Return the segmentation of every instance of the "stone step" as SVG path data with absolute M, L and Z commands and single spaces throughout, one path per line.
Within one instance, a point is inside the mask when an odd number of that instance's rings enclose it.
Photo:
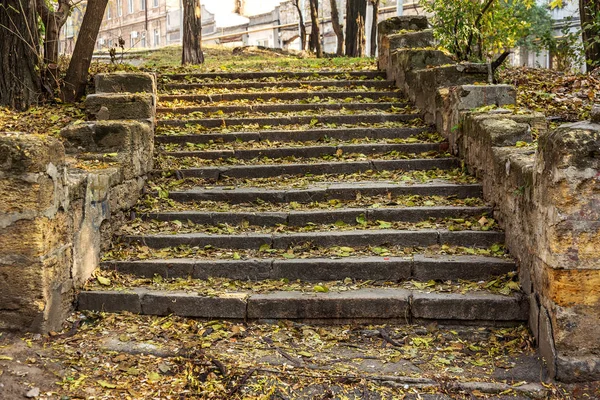
M 244 221 L 253 226 L 275 226 L 281 224 L 289 226 L 305 226 L 311 223 L 326 224 L 333 224 L 339 221 L 352 225 L 356 224 L 356 218 L 363 214 L 366 221 L 379 221 L 418 222 L 434 218 L 457 218 L 474 217 L 493 213 L 492 207 L 440 206 L 434 207 L 375 208 L 351 208 L 327 210 L 294 211 L 286 212 L 223 212 L 183 211 L 161 212 L 142 214 L 142 218 L 147 220 L 168 221 L 189 221 L 201 225 L 215 225 L 220 224 L 241 225 Z
M 282 164 L 238 165 L 181 169 L 177 172 L 184 178 L 201 178 L 217 182 L 225 177 L 234 178 L 265 178 L 289 175 L 301 175 L 352 174 L 371 170 L 382 171 L 403 171 L 430 170 L 434 169 L 447 170 L 459 167 L 461 162 L 456 158 L 433 158 L 427 159 L 385 160 L 379 160 L 332 162 Z
M 277 147 L 267 148 L 239 149 L 214 150 L 202 151 L 187 151 L 165 152 L 160 153 L 166 156 L 177 157 L 194 157 L 204 159 L 220 159 L 233 158 L 241 160 L 249 160 L 261 157 L 273 159 L 292 157 L 301 158 L 319 158 L 325 156 L 336 156 L 340 151 L 344 154 L 359 154 L 370 155 L 390 153 L 394 151 L 400 153 L 417 154 L 429 152 L 438 152 L 448 150 L 448 143 L 421 143 L 399 144 L 372 143 L 374 144 L 346 144 L 334 146 Z
M 258 142 L 263 141 L 281 142 L 302 141 L 319 141 L 327 139 L 341 140 L 348 141 L 354 139 L 370 138 L 373 139 L 392 139 L 396 138 L 403 139 L 425 132 L 431 132 L 430 128 L 426 127 L 375 128 L 368 128 L 323 129 L 291 130 L 265 130 L 254 132 L 241 132 L 221 133 L 217 132 L 204 134 L 160 135 L 155 136 L 156 143 L 206 143 L 219 142 L 254 141 Z
M 159 248 L 174 247 L 182 245 L 203 247 L 208 246 L 231 249 L 257 249 L 266 245 L 276 249 L 287 249 L 293 246 L 312 243 L 322 247 L 345 246 L 351 247 L 364 246 L 390 246 L 413 247 L 426 247 L 436 245 L 443 245 L 484 248 L 504 242 L 504 233 L 496 231 L 456 231 L 425 229 L 419 230 L 401 230 L 385 229 L 363 230 L 357 230 L 290 233 L 283 234 L 279 233 L 270 234 L 266 233 L 230 234 L 223 235 L 198 233 L 173 234 L 126 235 L 121 238 L 125 243 L 140 243 L 152 248 Z
M 382 113 L 380 114 L 355 114 L 351 115 L 303 116 L 268 117 L 246 118 L 209 118 L 184 120 L 176 119 L 167 119 L 157 121 L 158 127 L 199 125 L 205 128 L 216 128 L 249 125 L 269 126 L 290 125 L 305 125 L 321 123 L 334 124 L 348 124 L 352 125 L 359 124 L 379 123 L 390 122 L 407 122 L 412 120 L 421 118 L 423 114 L 400 114 Z
M 312 110 L 339 110 L 343 109 L 352 110 L 378 109 L 383 110 L 388 110 L 392 107 L 396 107 L 401 108 L 406 107 L 409 103 L 401 102 L 369 102 L 367 103 L 319 103 L 297 104 L 268 104 L 246 105 L 218 106 L 195 106 L 173 107 L 157 107 L 157 113 L 188 114 L 195 112 L 212 113 L 217 113 L 222 112 L 226 114 L 239 112 L 244 113 L 251 113 L 294 112 Z M 214 117 L 220 117 L 216 114 Z
M 307 77 L 345 77 L 349 76 L 359 78 L 373 79 L 378 78 L 386 78 L 386 72 L 374 71 L 299 71 L 295 72 L 291 71 L 271 72 L 224 72 L 194 73 L 164 74 L 160 76 L 172 80 L 185 80 L 190 78 L 203 79 L 244 80 L 255 80 L 269 78 L 286 78 L 291 79 Z
M 404 97 L 401 93 L 395 90 L 381 91 L 376 91 L 354 90 L 350 89 L 343 91 L 331 91 L 321 90 L 299 91 L 277 92 L 258 92 L 211 94 L 159 94 L 159 102 L 166 101 L 182 100 L 208 103 L 244 100 L 253 101 L 262 101 L 267 102 L 271 100 L 290 101 L 309 99 L 316 97 L 323 98 L 344 99 L 350 97 L 355 97 L 360 96 L 374 100 L 391 97 Z
M 306 87 L 346 87 L 350 88 L 354 87 L 363 88 L 394 88 L 394 82 L 383 80 L 314 80 L 308 81 L 288 81 L 266 82 L 255 81 L 237 82 L 223 82 L 201 83 L 169 83 L 160 85 L 159 90 L 167 90 L 186 89 L 190 90 L 197 89 L 248 89 L 246 88 L 261 89 L 266 88 L 275 90 L 278 88 L 295 88 L 302 89 Z
M 469 292 L 465 294 L 447 293 L 425 293 L 403 289 L 385 288 L 367 288 L 342 292 L 312 293 L 284 291 L 261 294 L 252 294 L 244 292 L 234 292 L 219 296 L 204 296 L 193 293 L 136 288 L 131 290 L 105 291 L 83 291 L 79 294 L 78 309 L 82 311 L 126 312 L 149 315 L 175 315 L 188 317 L 214 319 L 258 320 L 263 321 L 284 319 L 307 322 L 332 324 L 354 322 L 389 323 L 418 323 L 437 322 L 453 325 L 509 325 L 521 323 L 528 319 L 529 307 L 526 297 L 520 293 L 506 296 L 483 292 Z
M 399 282 L 408 280 L 425 281 L 433 280 L 444 281 L 470 280 L 475 281 L 487 280 L 495 276 L 500 276 L 516 270 L 516 264 L 512 261 L 493 257 L 471 256 L 444 256 L 430 257 L 417 253 L 414 257 L 347 257 L 335 259 L 327 258 L 283 259 L 253 259 L 231 260 L 205 259 L 158 259 L 135 261 L 110 261 L 101 263 L 103 269 L 141 277 L 152 278 L 156 275 L 166 278 L 182 278 L 207 279 L 211 277 L 256 281 L 267 279 L 287 279 L 291 281 L 299 280 L 309 282 L 341 281 L 349 277 L 356 280 L 369 280 L 391 282 Z
M 293 202 L 306 203 L 336 199 L 343 200 L 354 200 L 358 195 L 365 196 L 389 195 L 393 196 L 410 195 L 455 197 L 460 198 L 477 198 L 482 197 L 482 186 L 478 184 L 458 184 L 443 182 L 437 182 L 426 184 L 401 184 L 389 182 L 368 182 L 340 183 L 334 183 L 312 186 L 305 189 L 288 189 L 284 188 L 270 189 L 247 187 L 234 188 L 228 187 L 199 188 L 180 191 L 169 191 L 169 198 L 179 202 L 204 201 L 215 201 L 228 202 L 232 204 L 249 203 L 254 203 L 260 200 L 273 203 L 286 203 Z

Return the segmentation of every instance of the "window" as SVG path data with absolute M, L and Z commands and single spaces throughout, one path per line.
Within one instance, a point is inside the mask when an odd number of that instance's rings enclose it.
M 155 8 L 159 6 L 159 0 L 153 0 L 153 7 Z
M 141 47 L 144 48 L 146 47 L 146 33 L 145 31 L 141 33 Z
M 146 10 L 146 0 L 141 0 L 140 3 L 140 8 L 142 11 Z
M 110 20 L 112 16 L 111 15 L 111 6 L 109 2 L 107 5 L 107 11 L 106 16 L 107 20 Z
M 130 47 L 133 48 L 136 46 L 136 45 L 138 34 L 136 31 L 132 31 L 130 37 Z
M 122 0 L 117 0 L 116 2 L 117 8 L 117 12 L 119 17 L 123 15 L 122 6 Z
M 159 29 L 154 29 L 154 39 L 153 44 L 154 42 L 154 47 L 158 47 L 160 44 L 160 34 Z
M 128 0 L 128 13 L 130 14 L 134 12 L 134 9 L 133 0 Z

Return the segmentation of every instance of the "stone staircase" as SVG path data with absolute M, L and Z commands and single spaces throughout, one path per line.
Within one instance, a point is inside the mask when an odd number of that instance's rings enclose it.
M 96 276 L 79 295 L 78 308 L 86 310 L 258 321 L 285 319 L 318 323 L 420 323 L 437 322 L 452 325 L 512 325 L 526 322 L 529 308 L 516 280 L 514 262 L 503 253 L 504 235 L 494 222 L 492 209 L 481 199 L 482 188 L 447 151 L 449 145 L 421 120 L 421 114 L 410 106 L 381 72 L 367 71 L 216 73 L 161 76 L 155 175 L 147 184 L 147 196 L 138 204 L 130 222 L 121 229 Z

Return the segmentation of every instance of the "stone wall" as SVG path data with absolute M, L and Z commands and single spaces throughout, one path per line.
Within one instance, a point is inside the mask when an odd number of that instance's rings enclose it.
M 434 48 L 433 38 L 424 17 L 397 17 L 380 24 L 380 66 L 402 91 L 424 111 L 427 117 L 449 141 L 452 150 L 464 159 L 470 171 L 482 180 L 485 198 L 495 207 L 494 216 L 506 232 L 506 246 L 519 263 L 519 274 L 523 291 L 530 297 L 530 313 L 529 324 L 552 377 L 567 382 L 600 379 L 600 246 L 600 115 L 594 121 L 563 125 L 553 131 L 547 131 L 545 115 L 519 110 L 515 106 L 515 90 L 512 86 L 487 84 L 487 65 L 453 63 L 448 55 Z
M 74 124 L 63 129 L 59 138 L 16 132 L 0 132 L 0 330 L 13 330 L 43 332 L 59 329 L 70 312 L 77 292 L 99 264 L 101 246 L 123 218 L 123 213 L 136 203 L 145 181 L 145 176 L 152 168 L 154 110 L 146 107 L 143 112 L 131 113 L 128 120 L 117 121 L 111 120 Z M 155 78 L 146 74 L 114 75 L 96 77 L 97 92 L 116 90 L 143 93 L 111 94 L 106 96 L 143 98 L 146 105 L 155 103 Z M 110 100 L 102 105 L 110 116 L 114 105 Z M 98 98 L 92 96 L 86 108 L 98 105 Z M 120 111 L 119 117 L 129 117 Z M 112 86 L 106 82 L 119 83 Z

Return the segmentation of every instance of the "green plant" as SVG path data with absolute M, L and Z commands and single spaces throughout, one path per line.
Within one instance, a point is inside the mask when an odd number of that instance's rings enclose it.
M 517 45 L 519 41 L 532 35 L 539 24 L 540 17 L 545 16 L 533 0 L 421 0 L 421 4 L 425 10 L 433 15 L 432 20 L 435 35 L 441 47 L 452 53 L 461 61 L 483 61 L 492 57 L 497 54 L 504 53 Z

